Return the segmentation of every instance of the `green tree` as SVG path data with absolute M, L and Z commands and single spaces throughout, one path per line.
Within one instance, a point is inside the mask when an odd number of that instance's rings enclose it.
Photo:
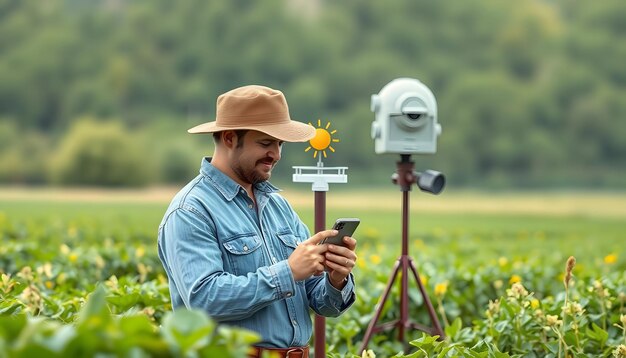
M 152 176 L 151 159 L 143 153 L 134 136 L 123 127 L 120 123 L 99 121 L 89 118 L 83 118 L 76 122 L 62 142 L 51 168 L 51 174 L 54 182 L 64 185 L 76 185 L 137 186 L 147 184 Z
M 502 185 L 563 183 L 573 177 L 581 185 L 597 185 L 596 181 L 576 174 L 593 170 L 617 184 L 626 178 L 626 166 L 622 164 L 626 151 L 619 138 L 626 136 L 620 121 L 625 113 L 618 100 L 626 91 L 626 43 L 622 39 L 626 31 L 626 4 L 621 0 L 577 3 L 537 0 L 514 3 L 491 0 L 469 0 L 461 2 L 426 2 L 402 0 L 388 2 L 271 0 L 262 2 L 230 1 L 86 1 L 68 0 L 30 1 L 0 0 L 0 119 L 12 122 L 21 134 L 48 137 L 44 142 L 59 142 L 75 120 L 82 117 L 115 118 L 137 132 L 148 131 L 160 121 L 190 126 L 213 119 L 216 97 L 227 90 L 249 83 L 264 84 L 284 90 L 294 118 L 307 122 L 320 118 L 332 122 L 343 141 L 328 163 L 350 166 L 351 170 L 387 177 L 388 166 L 377 165 L 368 129 L 374 115 L 368 111 L 370 96 L 395 77 L 416 77 L 430 87 L 437 98 L 443 131 L 437 156 L 420 157 L 420 162 L 447 170 L 451 184 L 485 183 L 485 175 Z M 163 157 L 181 157 L 186 152 L 169 133 L 135 144 L 152 153 L 152 140 L 164 145 L 152 158 L 160 174 L 149 180 L 174 180 L 171 175 L 186 172 Z M 18 141 L 9 148 L 0 149 L 0 157 L 17 163 L 37 145 Z M 24 166 L 11 165 L 0 176 L 0 181 L 37 181 L 20 171 Z M 309 157 L 298 150 L 283 159 L 290 164 L 301 164 Z

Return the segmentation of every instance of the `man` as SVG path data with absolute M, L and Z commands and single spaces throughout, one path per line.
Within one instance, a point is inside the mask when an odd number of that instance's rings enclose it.
M 315 137 L 315 127 L 291 120 L 286 100 L 280 91 L 261 86 L 245 86 L 222 94 L 217 101 L 216 120 L 190 129 L 189 133 L 213 133 L 216 145 L 213 157 L 203 159 L 199 175 L 177 194 L 167 210 L 159 228 L 158 253 L 169 279 L 170 293 L 173 307 L 201 308 L 219 322 L 246 328 L 258 332 L 262 337 L 255 351 L 256 356 L 271 348 L 281 356 L 307 356 L 312 327 L 308 307 L 323 316 L 338 316 L 355 301 L 354 282 L 351 272 L 357 258 L 355 253 L 356 239 L 344 237 L 345 246 L 319 244 L 326 238 L 337 234 L 335 230 L 322 231 L 312 236 L 285 199 L 277 193 L 278 189 L 268 182 L 273 168 L 280 159 L 283 142 L 303 142 Z

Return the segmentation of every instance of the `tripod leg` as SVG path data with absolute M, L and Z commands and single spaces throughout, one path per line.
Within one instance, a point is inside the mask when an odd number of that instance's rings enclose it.
M 428 310 L 430 318 L 434 326 L 434 333 L 439 335 L 441 340 L 445 338 L 444 332 L 440 324 L 437 316 L 433 306 L 428 296 L 422 283 L 416 268 L 415 267 L 412 259 L 409 258 L 408 264 L 417 282 L 418 286 Z
M 370 322 L 367 329 L 365 334 L 363 340 L 361 347 L 358 352 L 359 356 L 365 349 L 374 331 L 376 324 L 380 317 L 383 308 L 395 280 L 399 271 L 401 265 L 401 261 L 400 257 L 394 266 L 393 272 L 390 276 L 383 294 L 377 306 L 377 308 L 373 318 Z
M 404 344 L 404 351 L 407 352 L 408 350 L 408 344 L 405 340 L 405 330 L 409 328 L 408 305 L 409 301 L 408 296 L 408 256 L 402 255 L 401 260 L 401 274 L 402 272 L 401 281 L 400 311 L 400 319 L 398 327 L 398 340 Z

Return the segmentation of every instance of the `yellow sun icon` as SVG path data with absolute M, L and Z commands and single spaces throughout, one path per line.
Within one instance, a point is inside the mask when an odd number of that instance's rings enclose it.
M 317 158 L 319 152 L 321 151 L 324 158 L 328 157 L 327 156 L 326 149 L 328 149 L 332 152 L 335 152 L 335 149 L 330 144 L 334 142 L 339 142 L 339 139 L 333 138 L 332 139 L 332 135 L 336 133 L 338 130 L 333 130 L 329 132 L 330 122 L 327 122 L 326 126 L 322 129 L 321 121 L 319 118 L 317 122 L 316 134 L 314 138 L 309 141 L 310 146 L 305 149 L 305 152 L 307 152 L 313 148 L 314 150 L 313 154 L 313 158 Z M 310 121 L 308 125 L 312 125 Z

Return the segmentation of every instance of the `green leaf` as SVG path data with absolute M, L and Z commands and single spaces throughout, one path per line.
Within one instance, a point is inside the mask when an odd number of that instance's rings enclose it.
M 544 346 L 546 352 L 551 352 L 549 353 L 556 354 L 559 350 L 559 342 L 555 340 L 554 341 L 550 341 L 542 345 Z
M 419 338 L 409 342 L 412 345 L 419 348 L 431 345 L 437 340 L 439 336 L 432 336 L 425 334 L 427 333 L 422 333 L 422 337 Z
M 14 352 L 13 357 L 25 357 L 23 358 L 32 357 L 47 357 L 51 358 L 58 357 L 63 357 L 62 355 L 55 352 L 37 343 L 34 342 Z
M 608 332 L 604 330 L 596 324 L 592 322 L 592 326 L 586 330 L 586 335 L 591 339 L 600 343 L 602 347 L 606 342 L 609 336 Z
M 500 352 L 496 346 L 494 346 L 494 350 L 489 349 L 489 355 L 495 358 L 510 358 L 510 355 L 507 353 Z
M 237 328 L 222 326 L 218 327 L 218 336 L 223 338 L 225 344 L 240 346 L 242 345 L 247 346 L 260 340 L 260 336 L 256 333 L 242 328 Z
M 99 285 L 94 292 L 90 294 L 86 303 L 79 313 L 79 317 L 77 321 L 78 325 L 101 325 L 111 320 L 111 316 L 106 304 L 106 292 L 103 286 Z
M 358 323 L 353 320 L 349 320 L 347 321 L 338 323 L 336 328 L 341 335 L 344 339 L 348 339 L 355 336 L 360 330 Z
M 139 294 L 135 292 L 130 294 L 118 296 L 113 296 L 107 297 L 107 302 L 116 307 L 120 313 L 128 310 L 137 304 L 143 298 Z
M 12 341 L 16 339 L 27 324 L 27 320 L 26 316 L 22 314 L 10 316 L 0 316 L 0 336 L 4 337 L 8 342 Z
M 45 346 L 56 352 L 61 352 L 64 348 L 76 335 L 76 330 L 74 326 L 70 325 L 63 325 L 56 329 L 54 334 L 46 340 Z
M 186 310 L 177 310 L 166 315 L 163 321 L 161 333 L 165 339 L 175 351 L 179 350 L 183 353 L 187 352 L 193 349 L 199 349 L 209 343 L 209 335 L 215 330 L 215 325 L 211 319 L 202 311 L 196 310 Z
M 494 326 L 495 330 L 500 333 L 504 332 L 509 326 L 509 322 L 507 321 L 498 321 Z
M 451 337 L 451 338 L 456 337 L 459 331 L 461 330 L 462 326 L 462 322 L 459 316 L 452 323 L 452 324 L 446 327 L 445 330 L 446 336 Z
M 204 347 L 198 350 L 199 356 L 202 357 L 208 358 L 219 357 L 229 357 L 230 353 L 228 349 L 224 346 L 210 345 L 211 346 Z
M 437 357 L 440 358 L 444 358 L 450 350 L 454 348 L 454 345 L 450 345 L 445 347 L 440 351 L 440 352 Z
M 15 299 L 11 298 L 7 299 L 5 299 L 1 301 L 0 302 L 0 314 L 5 315 L 13 314 L 18 310 L 23 307 L 25 307 L 23 303 Z
M 126 316 L 121 318 L 119 322 L 119 327 L 124 334 L 129 335 L 156 335 L 155 329 L 150 321 L 146 316 L 142 315 L 135 316 Z

